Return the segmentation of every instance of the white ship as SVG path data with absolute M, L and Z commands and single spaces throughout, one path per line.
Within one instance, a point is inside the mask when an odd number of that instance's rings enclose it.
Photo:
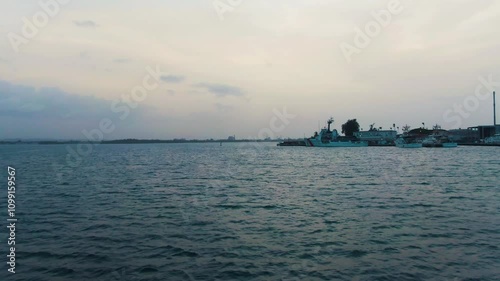
M 432 134 L 425 138 L 422 143 L 423 147 L 434 147 L 453 148 L 458 146 L 457 142 L 453 142 L 446 136 L 438 134 Z
M 422 148 L 422 142 L 413 137 L 405 135 L 399 135 L 397 139 L 395 141 L 396 146 L 400 148 Z
M 319 133 L 315 133 L 314 137 L 304 139 L 307 147 L 367 147 L 369 142 L 364 141 L 342 140 L 339 139 L 339 135 L 337 129 L 330 130 L 331 125 L 334 121 L 332 117 L 327 121 L 328 125 L 328 128 L 323 128 Z
M 494 136 L 486 138 L 484 141 L 484 143 L 489 144 L 500 144 L 500 134 L 495 134 Z

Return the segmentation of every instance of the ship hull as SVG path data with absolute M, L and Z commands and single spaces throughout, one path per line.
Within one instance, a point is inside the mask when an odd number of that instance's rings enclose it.
M 368 142 L 364 142 L 362 141 L 358 142 L 344 141 L 337 141 L 323 142 L 313 139 L 307 139 L 306 142 L 306 146 L 313 147 L 366 147 L 368 146 Z
M 424 142 L 423 147 L 432 148 L 454 148 L 458 146 L 458 144 L 456 143 L 425 143 Z
M 403 144 L 396 144 L 397 147 L 402 148 L 422 148 L 422 144 L 420 143 L 405 143 Z

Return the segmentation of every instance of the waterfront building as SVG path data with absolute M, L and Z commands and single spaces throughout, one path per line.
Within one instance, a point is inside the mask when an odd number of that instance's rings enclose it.
M 476 131 L 479 139 L 482 140 L 486 139 L 486 138 L 494 136 L 496 133 L 500 133 L 500 125 L 495 125 L 497 126 L 491 125 L 479 125 L 481 126 L 469 127 L 468 130 Z
M 381 145 L 389 144 L 393 144 L 397 136 L 397 131 L 393 130 L 371 130 L 367 131 L 363 131 L 355 132 L 354 135 L 357 138 L 362 141 L 366 141 L 370 144 Z

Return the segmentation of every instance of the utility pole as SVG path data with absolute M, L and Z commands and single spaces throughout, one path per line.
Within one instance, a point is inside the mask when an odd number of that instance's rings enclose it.
M 494 119 L 494 123 L 495 133 L 497 133 L 497 132 L 496 128 L 497 130 L 496 124 L 497 126 L 496 119 L 496 94 L 494 90 L 493 93 L 493 110 L 494 116 L 493 114 Z

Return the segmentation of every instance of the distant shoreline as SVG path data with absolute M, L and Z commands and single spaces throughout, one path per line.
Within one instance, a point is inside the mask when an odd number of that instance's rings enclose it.
M 35 144 L 44 145 L 50 145 L 73 144 L 87 143 L 96 144 L 152 144 L 165 143 L 169 144 L 184 143 L 237 143 L 260 142 L 279 142 L 283 140 L 251 140 L 247 139 L 241 140 L 176 140 L 178 139 L 173 140 L 141 139 L 122 139 L 120 140 L 114 140 L 95 142 L 81 140 L 59 141 L 22 141 L 24 140 L 16 141 L 0 141 L 0 145 L 4 144 L 9 145 Z
M 198 143 L 251 143 L 255 142 L 260 143 L 272 143 L 281 142 L 284 140 L 153 140 L 131 139 L 124 139 L 122 140 L 114 140 L 97 142 L 81 141 L 13 141 L 0 141 L 0 145 L 60 145 L 89 143 L 92 144 L 140 144 L 162 144 Z M 500 144 L 469 143 L 457 143 L 461 146 L 477 146 L 500 147 Z M 370 147 L 394 147 L 394 145 L 373 145 Z M 299 146 L 297 145 L 289 145 L 292 146 Z M 286 147 L 287 145 L 283 145 Z

